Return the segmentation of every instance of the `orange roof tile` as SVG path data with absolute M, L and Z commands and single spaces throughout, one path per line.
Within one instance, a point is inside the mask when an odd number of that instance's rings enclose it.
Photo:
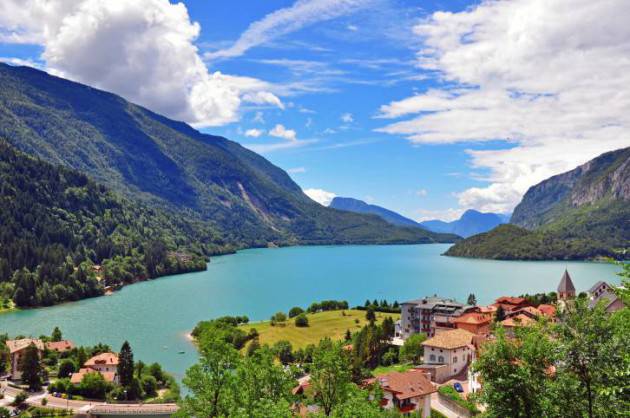
M 81 368 L 79 371 L 72 374 L 70 380 L 71 384 L 79 384 L 87 374 L 92 373 L 98 373 L 102 375 L 104 379 L 108 382 L 112 382 L 115 380 L 116 374 L 115 372 L 100 372 L 96 370 L 89 368 Z
M 392 392 L 397 399 L 402 400 L 414 397 L 428 395 L 437 391 L 437 390 L 425 373 L 420 370 L 412 370 L 404 372 L 393 372 L 380 376 L 376 379 L 384 391 Z
M 464 329 L 454 329 L 442 332 L 441 332 L 421 344 L 428 346 L 446 349 L 452 349 L 462 347 L 471 344 L 474 334 Z
M 535 320 L 524 314 L 519 314 L 515 316 L 514 317 L 508 318 L 501 322 L 501 324 L 505 327 L 514 327 L 525 326 L 535 322 Z
M 38 339 L 24 338 L 26 339 L 10 340 L 6 340 L 6 344 L 11 354 L 22 350 L 33 344 L 37 347 L 38 350 L 43 351 L 44 349 L 44 345 L 42 341 Z
M 69 340 L 61 340 L 63 341 L 53 342 L 47 342 L 45 345 L 46 349 L 53 351 L 61 352 L 68 351 L 74 348 L 75 347 L 73 342 Z
M 544 316 L 551 317 L 555 317 L 556 313 L 556 309 L 555 306 L 547 304 L 542 304 L 538 306 L 538 310 L 542 312 Z
M 492 315 L 485 313 L 477 313 L 471 312 L 473 313 L 467 313 L 460 316 L 452 320 L 452 322 L 457 323 L 475 325 L 479 325 L 489 323 L 492 319 Z
M 119 359 L 117 354 L 110 352 L 105 352 L 107 353 L 102 353 L 93 357 L 86 361 L 85 366 L 89 367 L 101 365 L 118 365 Z

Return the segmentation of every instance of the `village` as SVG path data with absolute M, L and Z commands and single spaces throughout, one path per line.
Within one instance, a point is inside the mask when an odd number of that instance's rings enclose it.
M 403 369 L 394 368 L 362 380 L 362 387 L 378 385 L 382 394 L 379 404 L 382 409 L 406 415 L 460 417 L 471 417 L 485 408 L 475 403 L 471 395 L 483 390 L 483 382 L 474 370 L 474 364 L 484 346 L 495 339 L 494 330 L 501 329 L 509 338 L 514 337 L 518 328 L 526 327 L 540 320 L 558 322 L 558 314 L 571 305 L 576 298 L 587 298 L 589 308 L 601 304 L 609 314 L 625 306 L 608 283 L 599 280 L 586 293 L 578 294 L 569 273 L 565 270 L 555 292 L 530 296 L 501 296 L 488 306 L 478 306 L 472 293 L 466 303 L 434 295 L 397 304 L 401 316 L 395 323 L 388 345 L 401 350 L 418 335 L 422 336 L 422 357 Z M 174 384 L 158 366 L 135 366 L 131 355 L 131 366 L 121 364 L 129 358 L 130 347 L 126 343 L 118 354 L 105 345 L 85 349 L 62 337 L 61 332 L 56 328 L 50 337 L 9 339 L 5 340 L 8 368 L 2 387 L 0 406 L 11 407 L 16 415 L 26 406 L 46 407 L 89 416 L 105 416 L 98 410 L 105 408 L 119 413 L 122 409 L 135 415 L 167 416 L 176 411 L 178 396 L 163 396 Z M 297 379 L 292 395 L 299 399 L 295 412 L 304 416 L 318 409 L 316 405 L 310 405 L 304 395 L 311 389 L 310 375 L 306 373 Z M 353 344 L 346 344 L 343 349 L 352 352 Z M 143 400 L 150 398 L 156 403 L 143 404 Z M 135 383 L 137 393 L 128 393 Z M 347 308 L 347 303 L 330 309 Z M 369 307 L 365 316 L 371 316 Z

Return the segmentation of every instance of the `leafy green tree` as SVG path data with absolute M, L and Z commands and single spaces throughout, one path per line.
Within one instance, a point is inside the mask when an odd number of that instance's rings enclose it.
M 351 383 L 350 365 L 346 354 L 339 343 L 333 343 L 329 340 L 323 340 L 313 354 L 313 362 L 311 370 L 311 384 L 315 394 L 315 399 L 322 409 L 326 416 L 330 416 L 334 408 L 342 403 L 346 400 Z
M 273 346 L 272 350 L 274 354 L 275 354 L 282 364 L 289 364 L 293 360 L 292 347 L 291 343 L 286 340 L 281 340 L 276 342 Z
M 388 316 L 382 321 L 381 326 L 383 333 L 383 337 L 387 339 L 392 339 L 395 335 L 395 324 L 392 318 Z
M 63 338 L 62 333 L 58 327 L 55 327 L 53 331 L 51 336 L 51 340 L 54 342 L 57 342 L 62 341 Z
M 495 313 L 495 317 L 494 319 L 496 323 L 498 323 L 506 319 L 505 311 L 501 305 L 499 305 Z
M 134 375 L 134 365 L 133 352 L 128 341 L 125 341 L 122 346 L 119 355 L 119 363 L 117 367 L 117 373 L 119 377 L 119 381 L 121 385 L 125 387 L 129 386 L 132 382 Z
M 476 296 L 472 293 L 468 296 L 467 300 L 467 304 L 473 306 L 477 305 L 477 303 Z
M 250 357 L 251 356 L 255 354 L 261 347 L 260 343 L 258 338 L 253 338 L 247 346 L 246 352 L 246 356 Z
M 141 378 L 141 384 L 143 392 L 146 397 L 153 397 L 157 396 L 157 391 L 158 383 L 156 379 L 152 375 L 148 375 Z
M 28 385 L 29 389 L 33 391 L 38 390 L 42 387 L 42 368 L 41 368 L 39 351 L 35 345 L 32 342 L 24 351 L 24 353 L 20 360 L 19 369 L 22 374 L 22 381 Z
M 308 327 L 309 325 L 309 321 L 307 316 L 303 313 L 300 313 L 295 319 L 295 326 L 298 327 Z
M 219 338 L 208 337 L 200 341 L 201 355 L 199 362 L 186 371 L 183 383 L 189 388 L 190 392 L 180 403 L 180 409 L 176 415 L 180 417 L 209 417 L 228 416 L 233 408 L 231 393 L 235 389 L 236 375 L 235 371 L 240 362 L 240 355 L 232 345 Z
M 66 378 L 68 377 L 77 370 L 77 368 L 73 360 L 71 359 L 64 359 L 59 363 L 58 376 L 60 378 Z
M 378 401 L 383 396 L 373 395 L 370 399 L 370 394 L 367 390 L 362 390 L 355 385 L 349 385 L 347 391 L 345 400 L 341 403 L 335 406 L 331 414 L 332 417 L 345 418 L 353 417 L 370 418 L 383 418 L 389 415 L 381 409 Z
M 78 389 L 82 396 L 93 399 L 104 399 L 108 391 L 111 390 L 111 386 L 104 378 L 100 373 L 95 372 L 91 373 L 84 374 L 84 376 L 79 385 Z
M 295 317 L 304 312 L 304 310 L 300 307 L 296 307 L 298 306 L 291 308 L 289 311 L 289 318 L 291 318 Z
M 405 341 L 403 345 L 400 350 L 400 356 L 403 361 L 409 362 L 415 364 L 419 364 L 421 360 L 424 353 L 424 347 L 422 344 L 427 338 L 426 334 L 422 333 L 417 333 L 409 336 Z
M 366 320 L 370 322 L 370 323 L 374 323 L 376 320 L 376 315 L 373 307 L 371 306 L 367 308 L 366 315 Z
M 10 410 L 4 407 L 0 407 L 0 418 L 9 418 L 11 417 L 11 413 Z

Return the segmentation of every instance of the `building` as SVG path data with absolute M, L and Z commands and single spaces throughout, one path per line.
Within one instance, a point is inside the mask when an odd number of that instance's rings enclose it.
M 430 337 L 441 331 L 454 329 L 455 325 L 452 320 L 470 310 L 475 309 L 475 307 L 465 305 L 454 300 L 435 296 L 401 303 L 401 312 L 400 336 L 404 339 L 413 334 L 420 333 L 424 333 Z
M 506 315 L 512 312 L 532 305 L 524 298 L 518 297 L 503 296 L 497 299 L 496 299 L 495 303 L 491 305 L 497 309 L 501 307 Z
M 486 335 L 490 333 L 490 326 L 494 315 L 489 313 L 469 312 L 459 317 L 453 319 L 456 328 L 466 330 L 477 335 Z
M 395 409 L 402 414 L 409 415 L 421 411 L 421 417 L 426 418 L 431 417 L 431 395 L 437 391 L 436 387 L 432 384 L 429 378 L 422 370 L 417 369 L 413 369 L 406 372 L 393 372 L 377 377 L 374 381 L 379 384 L 383 391 L 383 397 L 380 404 L 384 409 Z
M 33 345 L 37 348 L 40 358 L 44 349 L 44 345 L 42 341 L 37 339 L 24 338 L 26 339 L 11 340 L 7 340 L 6 344 L 9 350 L 10 358 L 10 379 L 17 380 L 21 379 L 22 372 L 20 370 L 20 363 L 25 351 L 29 346 Z
M 602 299 L 607 312 L 611 313 L 621 309 L 625 306 L 624 305 L 620 298 L 616 295 L 612 287 L 604 281 L 599 281 L 589 289 L 589 307 L 592 308 L 596 306 Z
M 73 342 L 69 340 L 64 340 L 60 341 L 50 342 L 45 343 L 45 348 L 50 351 L 54 351 L 59 353 L 69 351 L 76 347 L 75 346 Z
M 77 372 L 72 374 L 71 379 L 71 383 L 78 384 L 82 381 L 84 376 L 89 373 L 100 373 L 107 382 L 118 383 L 118 377 L 117 370 L 119 362 L 119 358 L 116 353 L 106 352 L 107 353 L 102 353 L 95 356 L 86 361 L 82 368 Z
M 474 350 L 473 345 L 475 334 L 463 329 L 454 329 L 438 333 L 438 334 L 422 343 L 424 347 L 424 364 L 419 367 L 430 373 L 433 380 L 439 383 L 446 381 L 464 371 L 473 358 Z
M 569 299 L 574 299 L 576 292 L 574 285 L 569 274 L 566 268 L 557 289 L 558 295 L 558 299 L 565 301 Z
M 502 321 L 501 324 L 505 330 L 507 336 L 513 337 L 515 334 L 514 329 L 518 327 L 527 326 L 536 321 L 537 320 L 523 313 L 518 313 L 518 314 L 510 317 Z

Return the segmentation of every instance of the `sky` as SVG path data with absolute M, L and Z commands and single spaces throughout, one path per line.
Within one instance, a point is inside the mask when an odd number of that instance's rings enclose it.
M 457 219 L 466 208 L 509 214 L 530 186 L 584 163 L 606 151 L 630 146 L 630 8 L 625 0 L 506 0 L 500 1 L 430 0 L 228 0 L 1 0 L 0 5 L 0 60 L 16 65 L 28 65 L 114 93 L 208 133 L 225 136 L 261 154 L 288 172 L 310 197 L 325 205 L 335 196 L 353 197 L 392 209 L 414 219 Z

